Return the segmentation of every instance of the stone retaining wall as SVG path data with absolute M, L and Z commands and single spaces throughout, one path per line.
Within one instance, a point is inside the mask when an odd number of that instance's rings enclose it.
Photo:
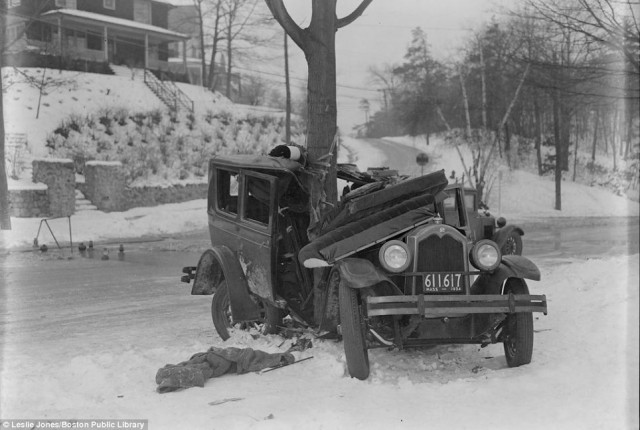
M 170 203 L 178 203 L 207 197 L 208 183 L 191 183 L 168 186 L 140 186 L 126 187 L 123 169 L 120 162 L 108 162 L 88 161 L 85 166 L 85 183 L 76 183 L 72 159 L 40 159 L 33 161 L 33 183 L 26 187 L 15 188 L 9 187 L 10 215 L 16 217 L 60 217 L 73 215 L 75 208 L 75 190 L 76 186 L 100 211 L 123 211 L 136 207 L 147 207 Z
M 50 216 L 49 207 L 49 199 L 47 187 L 43 185 L 35 188 L 13 189 L 9 189 L 9 210 L 10 216 L 17 217 L 37 217 L 42 218 Z
M 105 211 L 122 211 L 137 207 L 147 207 L 170 203 L 177 203 L 197 199 L 207 198 L 207 183 L 183 184 L 178 184 L 170 186 L 126 186 L 124 178 L 124 172 L 120 162 L 108 162 L 90 161 L 85 164 L 85 183 L 78 186 L 88 200 L 100 210 Z
M 49 203 L 49 210 L 50 216 L 57 217 L 69 216 L 73 214 L 75 210 L 75 179 L 74 164 L 72 160 L 68 159 L 37 159 L 33 161 L 33 168 L 32 179 L 34 183 L 40 182 L 46 184 L 48 189 Z
M 89 161 L 85 163 L 85 182 L 81 190 L 87 199 L 91 201 L 99 210 L 107 212 L 114 211 L 120 211 L 127 207 L 123 191 L 125 188 L 125 183 L 124 170 L 120 162 Z
M 156 206 L 161 204 L 185 202 L 186 201 L 206 198 L 208 185 L 205 183 L 197 183 L 195 184 L 178 184 L 166 187 L 158 186 L 151 186 L 131 187 L 124 189 L 124 195 L 128 208 L 147 206 Z

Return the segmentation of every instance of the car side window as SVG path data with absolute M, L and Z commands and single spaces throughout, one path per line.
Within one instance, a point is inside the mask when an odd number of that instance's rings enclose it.
M 231 171 L 222 169 L 218 169 L 217 172 L 216 182 L 217 194 L 217 207 L 218 209 L 231 214 L 238 214 L 238 182 L 239 176 L 238 172 Z
M 460 227 L 460 223 L 458 211 L 456 203 L 456 196 L 454 192 L 446 198 L 443 203 L 445 213 L 444 217 L 446 224 L 456 227 Z
M 467 210 L 472 211 L 474 211 L 476 206 L 475 201 L 475 194 L 467 193 L 465 193 L 465 197 L 464 197 Z
M 268 180 L 245 174 L 245 184 L 246 188 L 243 218 L 265 225 L 269 225 L 270 207 L 270 202 L 271 184 Z
M 466 199 L 463 201 L 461 193 L 457 192 L 455 189 L 448 192 L 448 197 L 444 200 L 443 205 L 445 214 L 444 218 L 446 224 L 450 225 L 457 228 L 461 228 L 466 226 L 465 205 L 469 203 Z

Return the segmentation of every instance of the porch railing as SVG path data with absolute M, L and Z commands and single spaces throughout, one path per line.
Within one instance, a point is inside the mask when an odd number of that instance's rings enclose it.
M 147 69 L 144 69 L 144 82 L 158 98 L 170 108 L 176 111 L 180 109 L 185 109 L 192 113 L 194 112 L 194 102 L 170 80 L 160 80 L 154 73 Z

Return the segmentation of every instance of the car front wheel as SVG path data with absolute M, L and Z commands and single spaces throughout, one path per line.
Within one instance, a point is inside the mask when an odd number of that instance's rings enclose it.
M 529 312 L 523 313 L 513 313 L 508 315 L 504 323 L 503 334 L 503 344 L 507 363 L 509 367 L 516 367 L 531 363 L 533 348 L 533 315 Z M 512 278 L 507 281 L 505 288 L 505 294 L 511 292 L 514 294 L 529 294 L 528 288 L 524 280 L 520 279 Z
M 370 371 L 369 362 L 365 336 L 365 322 L 361 310 L 361 300 L 359 291 L 341 283 L 339 289 L 340 317 L 340 321 L 347 365 L 350 376 L 362 380 L 368 379 Z M 340 276 L 336 272 L 335 276 Z

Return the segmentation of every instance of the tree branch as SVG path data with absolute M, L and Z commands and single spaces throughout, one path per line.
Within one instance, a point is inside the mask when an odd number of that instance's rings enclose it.
M 292 19 L 283 3 L 283 0 L 265 0 L 268 7 L 274 17 L 283 28 L 287 34 L 304 52 L 306 43 L 303 29 L 298 26 L 296 22 Z
M 337 28 L 341 28 L 350 24 L 354 21 L 361 16 L 364 11 L 370 4 L 373 0 L 363 0 L 360 4 L 352 13 L 347 16 L 337 20 Z

